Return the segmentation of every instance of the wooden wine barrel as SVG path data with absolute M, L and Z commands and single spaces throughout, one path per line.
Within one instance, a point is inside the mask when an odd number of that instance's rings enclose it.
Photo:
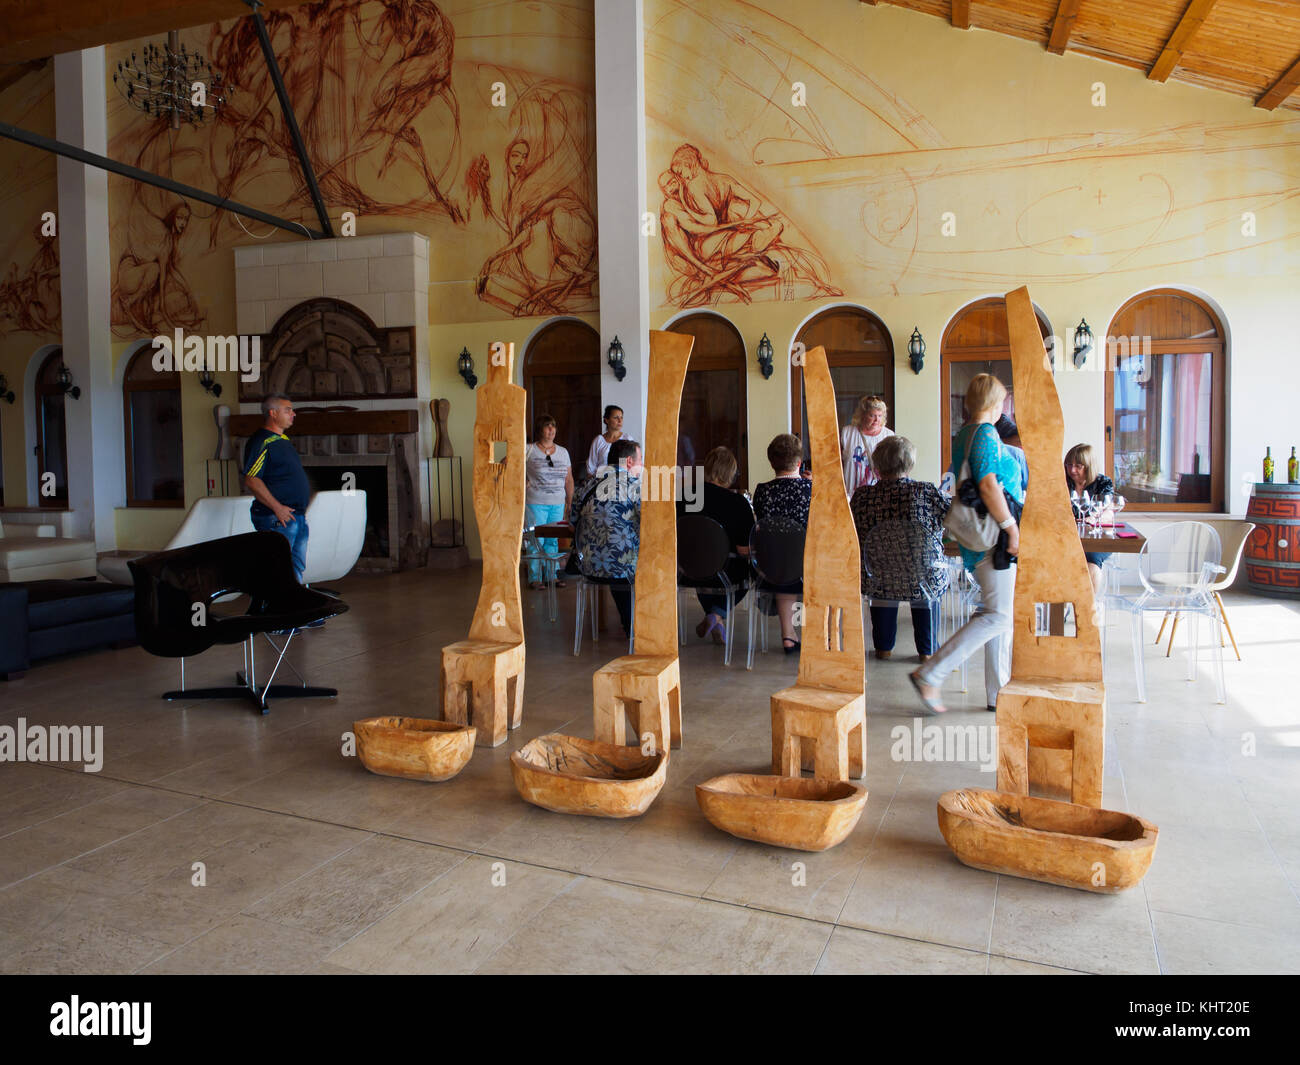
M 1248 587 L 1259 594 L 1282 597 L 1300 598 L 1300 485 L 1255 483 L 1246 517 L 1257 525 L 1246 542 L 1243 561 Z

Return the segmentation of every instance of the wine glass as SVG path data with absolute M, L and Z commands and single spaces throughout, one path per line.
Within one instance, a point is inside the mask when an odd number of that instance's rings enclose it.
M 1120 515 L 1127 503 L 1126 496 L 1116 494 L 1113 498 L 1113 504 L 1114 518 L 1112 519 L 1116 527 L 1115 532 L 1121 524 Z
M 1114 495 L 1110 492 L 1105 492 L 1101 498 L 1099 509 L 1099 520 L 1105 523 L 1104 535 L 1107 537 L 1114 537 Z M 1108 514 L 1111 516 L 1109 522 L 1104 522 Z

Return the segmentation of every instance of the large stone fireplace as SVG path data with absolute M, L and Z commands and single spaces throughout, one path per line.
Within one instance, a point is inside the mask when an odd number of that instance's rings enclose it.
M 236 248 L 237 327 L 240 334 L 261 335 L 261 372 L 258 380 L 240 384 L 240 413 L 230 420 L 237 446 L 260 425 L 260 399 L 273 392 L 288 394 L 299 414 L 290 435 L 316 490 L 354 487 L 367 492 L 367 529 L 358 570 L 398 570 L 426 564 L 429 544 L 427 483 L 424 468 L 431 446 L 427 312 L 428 240 L 419 234 L 405 233 Z

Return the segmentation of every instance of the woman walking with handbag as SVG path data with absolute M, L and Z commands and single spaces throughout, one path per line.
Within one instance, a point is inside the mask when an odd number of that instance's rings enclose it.
M 1015 556 L 1019 549 L 1019 527 L 1005 496 L 1022 503 L 1023 493 L 1018 463 L 1002 444 L 994 426 L 1002 412 L 1007 390 L 995 376 L 980 373 L 972 380 L 964 400 L 970 419 L 953 440 L 953 466 L 957 479 L 958 493 L 945 524 L 954 530 L 973 508 L 960 501 L 962 484 L 970 479 L 993 522 L 977 523 L 984 525 L 983 539 L 967 538 L 962 548 L 962 559 L 981 589 L 982 599 L 972 618 L 909 678 L 929 713 L 943 713 L 946 709 L 939 700 L 939 685 L 958 664 L 982 646 L 984 650 L 986 706 L 995 711 L 998 691 L 1009 680 L 1015 573 L 1015 564 L 1006 564 L 1006 556 Z M 996 550 L 1005 536 L 1003 551 Z

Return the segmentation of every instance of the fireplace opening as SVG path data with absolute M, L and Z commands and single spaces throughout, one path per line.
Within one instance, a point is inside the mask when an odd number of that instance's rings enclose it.
M 361 557 L 388 560 L 390 556 L 390 541 L 387 469 L 385 465 L 321 465 L 311 464 L 304 467 L 314 491 L 336 491 L 350 486 L 366 493 L 366 522 Z

